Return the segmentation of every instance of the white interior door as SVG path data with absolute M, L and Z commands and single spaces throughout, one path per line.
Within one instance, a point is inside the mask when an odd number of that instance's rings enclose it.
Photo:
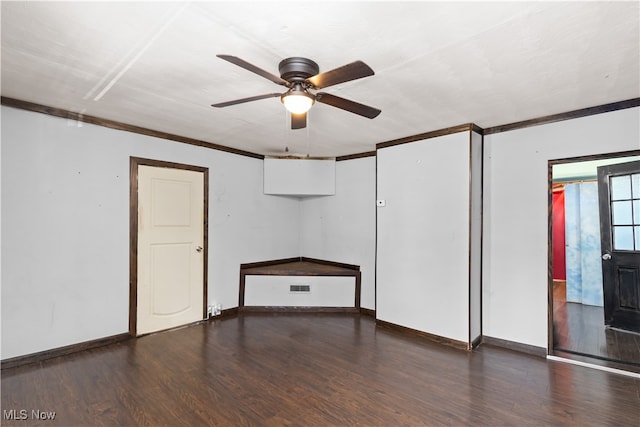
M 204 293 L 204 174 L 197 171 L 139 165 L 138 170 L 138 223 L 137 324 L 136 331 L 139 335 L 187 324 L 203 319 Z

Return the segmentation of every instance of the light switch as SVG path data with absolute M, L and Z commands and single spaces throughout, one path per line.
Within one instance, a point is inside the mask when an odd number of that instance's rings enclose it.
M 385 207 L 386 205 L 386 200 L 380 199 L 379 198 L 376 202 L 376 206 L 379 207 Z

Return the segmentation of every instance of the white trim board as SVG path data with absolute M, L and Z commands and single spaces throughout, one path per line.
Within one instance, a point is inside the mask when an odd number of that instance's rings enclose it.
M 551 355 L 547 355 L 547 360 L 549 360 L 566 363 L 577 365 L 589 368 L 596 369 L 616 374 L 628 376 L 640 379 L 640 374 L 628 371 L 626 371 L 609 367 L 592 364 L 575 360 L 560 357 Z

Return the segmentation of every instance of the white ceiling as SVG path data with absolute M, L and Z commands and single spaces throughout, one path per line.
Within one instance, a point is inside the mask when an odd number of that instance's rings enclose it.
M 484 128 L 640 97 L 640 2 L 240 2 L 1 2 L 2 95 L 267 155 L 281 155 L 288 146 L 292 155 L 337 156 L 373 151 L 376 143 L 471 122 Z M 315 60 L 323 72 L 360 59 L 376 70 L 374 76 L 333 86 L 323 91 L 382 109 L 381 115 L 371 120 L 320 103 L 310 110 L 307 129 L 290 130 L 285 109 L 276 97 L 215 110 L 209 104 L 284 90 L 283 87 L 216 57 L 216 53 L 235 55 L 278 76 L 277 62 L 287 57 L 302 56 Z

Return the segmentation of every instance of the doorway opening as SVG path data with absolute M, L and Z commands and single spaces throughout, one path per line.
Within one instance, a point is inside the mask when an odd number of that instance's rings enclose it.
M 613 218 L 610 214 L 600 214 L 601 206 L 617 202 L 603 196 L 602 185 L 598 185 L 598 167 L 602 170 L 617 167 L 606 165 L 619 165 L 640 160 L 640 151 L 635 151 L 549 161 L 549 344 L 550 354 L 593 364 L 640 372 L 640 333 L 613 327 L 606 319 L 605 313 L 611 305 L 604 302 L 610 299 L 608 274 L 611 242 L 602 237 L 604 221 L 600 218 Z M 640 272 L 640 263 L 634 257 L 627 266 Z M 629 224 L 624 223 L 627 228 L 633 228 L 633 213 Z M 628 205 L 634 204 L 633 197 L 628 197 Z M 604 236 L 612 235 L 611 230 L 604 230 Z M 625 251 L 625 256 L 634 251 Z M 637 284 L 629 287 L 637 289 Z M 640 209 L 637 214 L 640 220 Z M 640 208 L 640 200 L 636 205 Z

